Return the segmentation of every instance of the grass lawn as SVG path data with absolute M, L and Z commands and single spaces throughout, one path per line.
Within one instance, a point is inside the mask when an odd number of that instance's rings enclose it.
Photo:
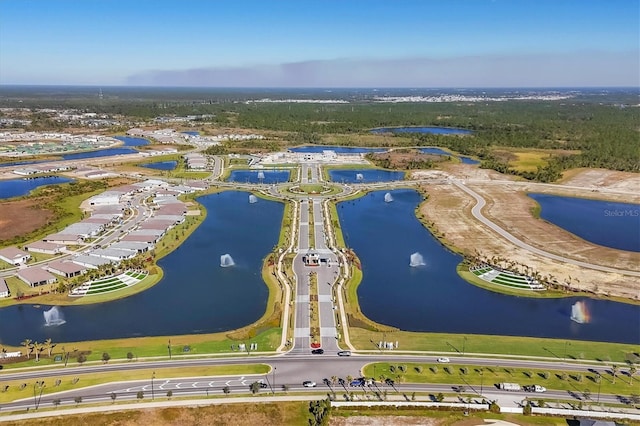
M 474 386 L 478 392 L 482 384 L 484 390 L 495 389 L 495 384 L 506 382 L 522 384 L 538 384 L 549 389 L 572 391 L 581 394 L 587 389 L 591 395 L 595 395 L 600 387 L 600 393 L 627 395 L 635 392 L 638 382 L 634 379 L 630 385 L 630 378 L 619 374 L 614 383 L 608 365 L 599 371 L 602 376 L 600 385 L 597 381 L 597 374 L 593 373 L 583 374 L 553 370 L 520 369 L 500 367 L 499 364 L 489 367 L 454 365 L 456 364 L 388 363 L 376 363 L 367 365 L 364 369 L 363 373 L 365 377 L 373 377 L 381 381 L 387 378 L 393 379 L 397 383 L 426 383 L 457 384 L 466 385 L 468 393 L 470 386 Z M 544 397 L 544 395 L 533 393 L 531 397 Z
M 118 360 L 126 361 L 128 352 L 132 353 L 135 359 L 147 357 L 161 357 L 168 358 L 168 342 L 171 341 L 172 354 L 174 358 L 184 354 L 203 356 L 231 352 L 230 346 L 242 343 L 258 343 L 258 351 L 273 351 L 280 345 L 281 328 L 268 328 L 252 337 L 242 336 L 235 338 L 232 332 L 223 332 L 212 334 L 207 334 L 172 336 L 146 337 L 65 343 L 53 341 L 54 346 L 51 359 L 46 355 L 46 351 L 42 352 L 38 363 L 32 358 L 15 363 L 7 363 L 3 364 L 5 370 L 18 367 L 54 365 L 55 356 L 67 352 L 71 352 L 69 364 L 78 365 L 76 359 L 78 351 L 87 352 L 87 362 L 95 361 L 101 362 L 103 351 L 110 354 L 112 363 Z M 18 347 L 2 346 L 9 351 L 24 351 L 24 347 Z M 188 352 L 184 352 L 186 347 L 190 348 Z
M 237 365 L 202 367 L 159 368 L 127 371 L 126 376 L 119 372 L 99 373 L 80 375 L 65 375 L 63 370 L 59 375 L 44 379 L 45 384 L 42 394 L 48 394 L 87 387 L 105 383 L 149 379 L 155 370 L 157 380 L 180 377 L 244 375 L 254 374 L 263 375 L 271 371 L 270 366 L 263 364 L 249 364 L 247 365 Z M 0 402 L 7 402 L 23 398 L 33 397 L 34 383 L 43 379 L 38 378 L 26 380 L 3 381 L 1 387 L 10 386 L 6 392 L 0 392 Z M 60 380 L 60 385 L 55 386 L 56 380 Z M 74 378 L 80 378 L 74 385 Z M 22 384 L 27 385 L 20 390 Z
M 400 331 L 386 332 L 377 332 L 358 327 L 350 327 L 350 340 L 357 348 L 367 350 L 376 350 L 370 342 L 389 341 L 399 341 L 399 350 L 406 351 L 427 351 L 445 355 L 462 355 L 464 345 L 464 354 L 500 354 L 509 355 L 547 357 L 562 361 L 565 355 L 565 347 L 567 359 L 590 360 L 601 362 L 606 365 L 612 362 L 640 361 L 633 353 L 638 351 L 637 346 L 630 344 L 611 343 L 542 338 L 507 336 L 449 334 L 445 333 L 427 333 Z

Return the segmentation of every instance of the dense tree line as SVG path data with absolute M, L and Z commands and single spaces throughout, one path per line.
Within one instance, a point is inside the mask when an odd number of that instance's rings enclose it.
M 374 103 L 362 100 L 346 104 L 282 103 L 250 103 L 238 101 L 244 97 L 260 98 L 259 93 L 246 94 L 221 91 L 214 96 L 185 89 L 181 94 L 172 88 L 153 96 L 131 89 L 124 95 L 112 96 L 99 100 L 78 94 L 61 97 L 36 97 L 22 103 L 13 98 L 0 98 L 0 106 L 17 106 L 33 108 L 71 108 L 107 114 L 119 114 L 136 119 L 147 120 L 158 116 L 175 115 L 213 114 L 210 125 L 286 132 L 282 139 L 291 144 L 322 143 L 324 136 L 332 134 L 362 135 L 377 127 L 408 126 L 430 126 L 459 127 L 473 131 L 469 136 L 427 135 L 388 137 L 379 139 L 380 146 L 436 146 L 445 147 L 465 155 L 474 155 L 483 160 L 483 166 L 514 174 L 507 164 L 491 155 L 495 147 L 533 148 L 558 150 L 558 154 L 537 171 L 521 173 L 525 178 L 552 181 L 564 170 L 571 167 L 600 167 L 626 171 L 640 172 L 640 109 L 636 107 L 622 107 L 623 103 L 637 105 L 637 98 L 633 93 L 619 94 L 620 102 L 608 95 L 589 94 L 559 101 L 448 102 L 440 103 Z M 252 146 L 247 148 L 268 150 L 279 149 L 275 144 L 261 142 L 259 146 Z M 51 125 L 43 115 L 35 121 L 37 127 Z M 358 138 L 346 138 L 340 142 L 344 145 L 356 145 Z

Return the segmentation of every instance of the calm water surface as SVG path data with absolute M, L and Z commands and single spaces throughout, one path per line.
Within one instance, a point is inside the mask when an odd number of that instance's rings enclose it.
M 331 182 L 352 183 L 362 183 L 383 182 L 403 180 L 405 176 L 404 172 L 375 169 L 329 169 L 329 175 Z
M 206 219 L 182 246 L 158 262 L 166 274 L 161 282 L 139 294 L 120 300 L 94 305 L 59 307 L 67 323 L 56 327 L 44 327 L 43 311 L 50 307 L 35 308 L 31 304 L 0 308 L 0 343 L 18 346 L 26 337 L 41 342 L 51 337 L 54 342 L 146 336 L 173 335 L 216 332 L 238 328 L 254 322 L 265 312 L 268 290 L 261 277 L 262 260 L 271 250 L 277 241 L 283 213 L 283 204 L 262 199 L 258 204 L 249 204 L 247 192 L 230 191 L 204 196 L 197 199 L 209 210 Z M 220 268 L 220 257 L 230 253 L 237 266 L 226 268 Z
M 348 246 L 354 249 L 361 261 L 364 275 L 358 290 L 360 305 L 364 314 L 375 321 L 411 331 L 527 336 L 632 343 L 640 344 L 640 306 L 585 298 L 539 299 L 509 296 L 481 289 L 462 280 L 455 271 L 461 257 L 446 250 L 415 217 L 414 210 L 421 200 L 421 196 L 413 190 L 390 190 L 394 202 L 384 203 L 384 191 L 373 192 L 359 199 L 339 203 L 338 212 Z M 579 324 L 570 320 L 571 306 L 580 300 L 585 302 L 591 314 L 591 323 Z M 423 255 L 426 266 L 409 267 L 410 257 L 415 251 Z
M 269 184 L 286 182 L 289 180 L 290 170 L 232 170 L 227 180 L 228 182 L 250 183 L 260 183 Z
M 0 199 L 4 199 L 26 195 L 36 188 L 47 185 L 59 184 L 71 182 L 72 179 L 56 176 L 50 176 L 48 177 L 26 178 L 22 179 L 0 180 Z
M 460 159 L 463 164 L 472 164 L 470 165 L 480 164 L 480 161 L 464 156 L 459 156 L 455 154 L 446 151 L 440 148 L 436 147 L 428 147 L 424 148 L 419 148 L 419 151 L 423 153 L 430 154 L 445 156 L 450 156 L 455 157 Z
M 627 203 L 622 203 L 533 193 L 528 195 L 540 204 L 541 210 L 540 217 L 592 243 L 622 250 L 640 252 L 640 205 Z
M 333 151 L 340 154 L 358 154 L 376 152 L 385 152 L 388 150 L 384 148 L 373 148 L 353 147 L 333 146 L 313 145 L 308 146 L 303 146 L 299 147 L 289 148 L 289 151 L 303 153 L 321 153 L 327 150 Z
M 444 127 L 422 126 L 424 127 L 389 127 L 372 129 L 371 132 L 374 133 L 412 133 L 435 134 L 439 134 L 443 135 L 448 134 L 470 134 L 473 132 L 465 129 Z
M 160 161 L 162 162 L 145 163 L 140 165 L 143 167 L 159 170 L 169 171 L 175 169 L 177 165 L 177 161 Z

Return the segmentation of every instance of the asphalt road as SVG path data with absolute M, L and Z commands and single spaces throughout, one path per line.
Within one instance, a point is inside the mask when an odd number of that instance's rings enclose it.
M 261 379 L 268 387 L 261 389 L 262 393 L 283 393 L 282 385 L 287 385 L 289 392 L 310 391 L 302 386 L 302 381 L 309 380 L 318 383 L 314 391 L 325 393 L 334 390 L 339 395 L 353 391 L 366 393 L 374 391 L 400 394 L 414 392 L 452 393 L 464 385 L 466 393 L 478 394 L 490 399 L 499 399 L 502 405 L 509 403 L 516 404 L 524 398 L 539 395 L 525 392 L 500 391 L 488 376 L 482 385 L 469 385 L 462 376 L 453 376 L 450 384 L 392 384 L 377 383 L 361 388 L 329 383 L 333 375 L 346 380 L 347 376 L 360 377 L 362 366 L 375 361 L 417 362 L 436 363 L 436 356 L 397 356 L 386 354 L 340 357 L 333 353 L 326 352 L 322 355 L 300 355 L 293 352 L 285 355 L 206 359 L 184 359 L 75 366 L 50 370 L 12 372 L 3 370 L 0 379 L 4 382 L 11 380 L 41 380 L 59 378 L 68 380 L 75 375 L 109 371 L 118 371 L 123 373 L 123 381 L 94 386 L 55 394 L 39 394 L 38 389 L 34 384 L 34 397 L 3 404 L 0 409 L 34 408 L 34 404 L 49 405 L 55 399 L 60 399 L 65 404 L 72 404 L 76 397 L 81 397 L 84 403 L 110 400 L 111 393 L 117 393 L 117 399 L 135 399 L 138 392 L 142 391 L 146 399 L 165 397 L 170 389 L 174 396 L 203 396 L 222 393 L 225 386 L 229 387 L 232 393 L 248 393 L 250 384 Z M 249 363 L 266 363 L 273 368 L 265 375 L 232 375 L 212 377 L 164 378 L 162 372 L 164 368 L 244 364 Z M 581 372 L 596 371 L 605 374 L 609 366 L 544 361 L 502 360 L 472 357 L 451 357 L 452 363 L 476 365 L 564 370 L 568 372 Z M 545 399 L 563 399 L 584 400 L 584 395 L 577 389 L 573 391 L 549 391 L 544 394 Z M 140 369 L 153 370 L 148 379 L 126 381 L 126 371 Z M 600 402 L 620 402 L 624 395 L 601 395 Z M 594 391 L 590 399 L 594 400 L 598 397 Z

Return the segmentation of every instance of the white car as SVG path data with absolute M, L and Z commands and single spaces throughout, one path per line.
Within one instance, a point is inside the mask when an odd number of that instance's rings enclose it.
M 304 381 L 303 384 L 304 387 L 316 387 L 316 383 L 312 381 Z
M 437 357 L 437 362 L 442 363 L 448 363 L 450 362 L 449 358 L 445 357 L 439 357 L 438 359 Z

